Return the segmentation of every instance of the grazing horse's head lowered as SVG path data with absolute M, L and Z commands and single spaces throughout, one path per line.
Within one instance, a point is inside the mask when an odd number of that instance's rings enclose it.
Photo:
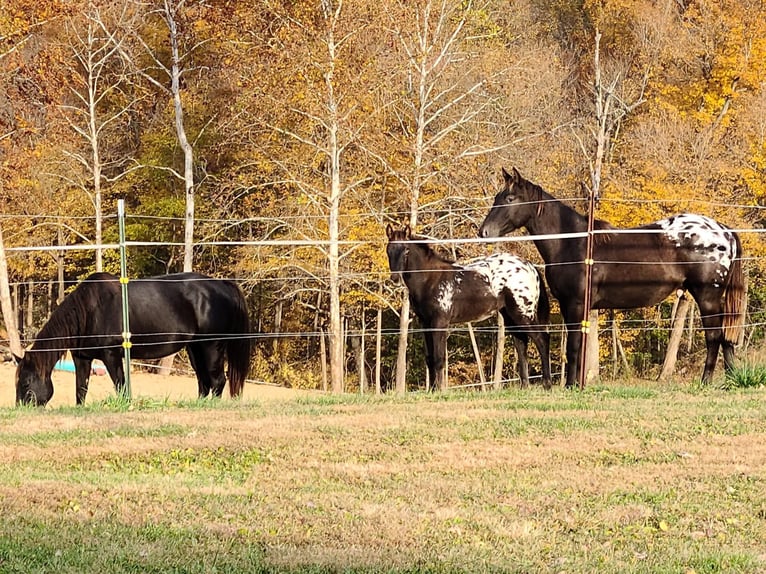
M 49 402 L 53 394 L 53 383 L 51 377 L 51 373 L 40 372 L 36 365 L 34 352 L 26 351 L 22 357 L 14 356 L 17 366 L 15 377 L 16 397 L 17 404 L 28 404 L 34 406 L 43 406 Z

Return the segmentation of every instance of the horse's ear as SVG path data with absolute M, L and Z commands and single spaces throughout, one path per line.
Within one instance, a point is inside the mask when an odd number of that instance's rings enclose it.
M 406 240 L 410 240 L 412 238 L 411 229 L 409 224 L 406 224 L 404 229 L 405 237 Z
M 388 239 L 391 240 L 393 235 L 393 229 L 390 223 L 386 225 L 386 234 Z
M 513 174 L 513 182 L 516 184 L 520 182 L 522 178 L 521 174 L 520 173 L 515 167 L 512 168 Z
M 510 182 L 512 180 L 512 176 L 508 173 L 504 167 L 502 169 L 502 173 L 503 177 L 506 182 Z

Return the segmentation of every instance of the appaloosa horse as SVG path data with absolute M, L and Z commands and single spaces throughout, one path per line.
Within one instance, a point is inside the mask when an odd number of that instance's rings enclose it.
M 618 230 L 606 222 L 595 220 L 590 309 L 619 309 L 638 308 L 657 304 L 678 289 L 687 289 L 698 303 L 708 351 L 701 381 L 708 382 L 713 374 L 719 350 L 722 345 L 726 370 L 733 368 L 735 345 L 743 331 L 746 293 L 740 240 L 734 231 L 706 216 L 684 213 L 628 230 Z M 493 205 L 479 230 L 479 236 L 485 238 L 502 236 L 520 228 L 528 231 L 546 264 L 545 275 L 552 293 L 559 301 L 568 331 L 566 387 L 574 385 L 577 379 L 582 340 L 581 323 L 585 315 L 587 218 L 553 197 L 537 185 L 524 179 L 514 167 L 510 174 L 503 168 L 504 186 L 495 197 Z M 561 234 L 579 234 L 579 236 L 556 237 Z
M 402 278 L 407 287 L 412 308 L 423 326 L 430 388 L 443 390 L 446 384 L 446 349 L 447 329 L 450 324 L 483 320 L 498 312 L 502 313 L 507 331 L 513 338 L 516 351 L 521 385 L 526 386 L 529 380 L 527 351 L 529 337 L 533 340 L 540 354 L 542 365 L 542 383 L 547 390 L 551 385 L 548 324 L 549 320 L 549 302 L 542 277 L 532 264 L 514 255 L 500 253 L 473 260 L 461 265 L 450 262 L 433 251 L 422 239 L 412 235 L 409 226 L 395 230 L 389 224 L 386 229 L 388 239 L 387 252 L 392 279 Z

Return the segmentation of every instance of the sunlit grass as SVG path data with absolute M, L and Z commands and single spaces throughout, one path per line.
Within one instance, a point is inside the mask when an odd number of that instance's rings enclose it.
M 0 449 L 6 463 L 0 467 L 0 571 L 5 572 L 402 572 L 698 572 L 760 572 L 766 570 L 766 447 L 766 390 L 632 383 L 574 391 L 537 389 L 397 396 L 303 396 L 297 399 L 248 404 L 230 401 L 109 400 L 78 409 L 15 409 L 0 412 Z

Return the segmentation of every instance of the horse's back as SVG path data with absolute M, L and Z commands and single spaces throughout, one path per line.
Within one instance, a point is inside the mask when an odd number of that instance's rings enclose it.
M 227 323 L 231 320 L 232 313 L 240 313 L 243 307 L 243 298 L 237 285 L 232 281 L 214 278 L 199 273 L 185 272 L 139 279 L 131 282 L 130 298 L 131 318 L 135 315 L 137 320 L 148 327 L 155 322 L 174 325 L 185 332 L 200 333 L 225 332 Z
M 506 290 L 511 294 L 519 311 L 527 318 L 534 318 L 536 314 L 542 286 L 540 276 L 533 264 L 520 257 L 507 253 L 499 253 L 473 260 L 465 264 L 464 268 L 478 273 L 487 283 L 495 298 L 501 297 Z

